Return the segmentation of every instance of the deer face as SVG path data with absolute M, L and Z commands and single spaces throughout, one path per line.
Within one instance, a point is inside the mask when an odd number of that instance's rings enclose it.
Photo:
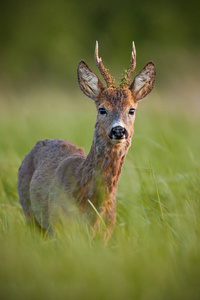
M 133 126 L 135 119 L 135 112 L 139 101 L 148 95 L 151 91 L 154 84 L 156 71 L 153 63 L 149 62 L 135 78 L 131 84 L 129 82 L 131 74 L 132 74 L 136 64 L 135 60 L 136 56 L 135 48 L 133 42 L 133 49 L 131 63 L 128 74 L 122 78 L 122 82 L 119 89 L 115 87 L 114 80 L 109 74 L 108 70 L 103 66 L 102 61 L 98 56 L 98 44 L 96 45 L 95 56 L 97 65 L 107 84 L 107 88 L 105 88 L 99 79 L 90 69 L 84 61 L 81 61 L 78 66 L 78 79 L 79 85 L 84 94 L 95 101 L 98 114 L 97 116 L 98 134 L 103 138 L 108 140 L 114 144 L 120 144 L 131 139 L 133 132 Z
M 120 144 L 131 138 L 133 133 L 133 126 L 135 118 L 135 112 L 138 104 L 134 101 L 134 97 L 129 89 L 124 90 L 108 88 L 102 91 L 101 95 L 96 103 L 97 111 L 98 111 L 97 120 L 99 130 L 99 134 L 106 139 L 115 144 Z

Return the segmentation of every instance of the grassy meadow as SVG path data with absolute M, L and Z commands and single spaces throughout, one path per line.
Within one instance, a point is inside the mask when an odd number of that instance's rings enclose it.
M 0 299 L 107 299 L 154 299 L 200 299 L 200 293 L 200 175 L 200 140 L 199 136 L 200 122 L 197 106 L 188 107 L 188 101 L 175 100 L 169 95 L 162 94 L 155 89 L 149 97 L 140 103 L 136 116 L 135 129 L 132 145 L 126 158 L 118 188 L 117 201 L 117 221 L 114 233 L 106 247 L 99 241 L 92 241 L 89 235 L 87 226 L 77 223 L 65 226 L 56 239 L 46 238 L 35 228 L 27 225 L 19 202 L 16 188 L 18 167 L 25 155 L 39 139 L 58 137 L 71 140 L 81 146 L 88 153 L 92 141 L 95 119 L 95 105 L 77 90 L 69 92 L 53 88 L 23 93 L 6 94 L 0 98 Z M 175 98 L 180 96 L 173 94 Z

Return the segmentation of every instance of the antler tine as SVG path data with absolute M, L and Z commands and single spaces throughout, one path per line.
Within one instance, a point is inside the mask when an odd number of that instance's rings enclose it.
M 130 65 L 128 69 L 123 76 L 121 81 L 122 81 L 121 85 L 120 86 L 124 88 L 128 87 L 130 83 L 130 79 L 135 69 L 136 65 L 136 50 L 134 40 L 132 43 L 132 53 L 130 63 Z
M 95 50 L 95 61 L 98 67 L 99 65 L 99 64 L 102 60 L 103 59 L 99 58 L 98 53 L 98 41 L 96 41 Z
M 98 68 L 100 72 L 105 80 L 107 84 L 107 87 L 115 87 L 115 82 L 113 77 L 109 74 L 109 70 L 105 68 L 102 62 L 102 60 L 103 59 L 99 58 L 98 53 L 98 41 L 96 41 L 95 52 L 95 61 Z
M 131 64 L 129 68 L 129 78 L 130 78 L 135 69 L 136 65 L 136 50 L 134 40 L 132 43 L 132 53 L 131 60 Z

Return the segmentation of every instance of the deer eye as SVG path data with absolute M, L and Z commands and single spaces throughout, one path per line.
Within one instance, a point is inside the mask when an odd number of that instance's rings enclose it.
M 100 115 L 106 115 L 107 113 L 105 109 L 106 108 L 100 108 L 99 111 Z
M 132 107 L 129 111 L 130 116 L 131 115 L 134 115 L 135 113 L 135 109 L 133 108 Z

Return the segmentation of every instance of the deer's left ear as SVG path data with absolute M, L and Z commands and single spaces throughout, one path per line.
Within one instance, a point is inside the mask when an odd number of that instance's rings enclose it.
M 150 61 L 134 79 L 132 83 L 129 87 L 133 94 L 136 102 L 144 98 L 150 93 L 153 88 L 155 80 L 156 72 L 155 65 L 151 62 Z
M 77 72 L 78 76 L 78 81 L 80 88 L 86 96 L 96 101 L 98 98 L 101 92 L 104 88 L 103 84 L 101 82 L 97 76 L 91 70 L 88 66 L 84 61 L 81 61 L 78 66 Z

